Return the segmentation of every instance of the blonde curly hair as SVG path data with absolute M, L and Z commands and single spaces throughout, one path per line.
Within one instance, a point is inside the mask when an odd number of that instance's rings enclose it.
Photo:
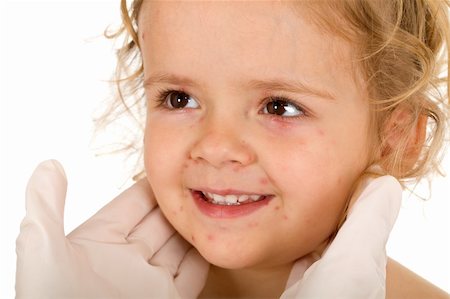
M 356 61 L 363 73 L 367 86 L 370 103 L 372 107 L 372 128 L 374 133 L 370 138 L 372 152 L 370 164 L 382 165 L 385 173 L 392 175 L 402 182 L 410 181 L 417 182 L 428 174 L 437 173 L 442 174 L 439 167 L 444 153 L 444 143 L 449 124 L 448 67 L 449 22 L 448 15 L 450 4 L 448 0 L 344 0 L 340 1 L 301 1 L 302 4 L 309 6 L 311 12 L 310 19 L 322 29 L 346 39 L 354 45 L 357 54 Z M 137 21 L 143 0 L 135 0 L 128 6 L 126 0 L 121 0 L 122 25 L 114 32 L 105 31 L 105 37 L 123 42 L 117 52 L 117 67 L 113 81 L 117 89 L 117 97 L 110 105 L 98 122 L 98 127 L 104 127 L 114 122 L 121 116 L 131 117 L 137 127 L 131 139 L 126 139 L 121 149 L 136 154 L 142 159 L 142 139 L 146 112 L 143 87 L 143 67 L 140 50 Z M 386 128 L 392 116 L 399 111 L 407 111 L 408 121 L 396 124 L 390 128 L 396 131 L 398 136 L 395 143 L 390 142 L 390 133 Z M 420 122 L 426 120 L 426 139 L 410 148 L 410 136 Z M 142 164 L 138 158 L 139 172 L 142 171 Z

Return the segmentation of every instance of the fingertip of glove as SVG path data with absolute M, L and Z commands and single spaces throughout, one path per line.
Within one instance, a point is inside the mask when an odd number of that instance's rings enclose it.
M 402 193 L 403 189 L 399 181 L 394 177 L 390 175 L 386 175 L 378 177 L 368 179 L 359 187 L 360 192 L 356 192 L 354 196 L 358 196 L 355 200 L 354 205 L 351 209 L 352 210 L 358 206 L 365 206 L 366 208 L 369 207 L 373 208 L 372 205 L 383 206 L 383 205 L 387 207 L 396 214 L 401 204 L 402 197 Z
M 64 236 L 64 229 L 63 225 L 65 198 L 67 189 L 67 182 L 64 170 L 59 162 L 55 160 L 47 160 L 38 164 L 28 182 L 26 190 L 26 215 L 21 225 L 21 234 L 25 231 L 29 232 L 25 236 L 33 235 L 33 242 L 41 238 L 41 241 L 50 239 L 56 236 Z
M 43 162 L 39 163 L 35 170 L 35 174 L 37 172 L 49 172 L 47 171 L 53 172 L 57 172 L 63 176 L 63 178 L 67 180 L 67 177 L 63 167 L 60 162 L 54 159 L 48 159 L 50 160 L 41 161 Z
M 190 267 L 191 267 L 195 268 L 195 272 L 199 274 L 200 275 L 207 275 L 209 268 L 210 265 L 205 259 L 198 251 L 195 247 L 191 247 L 186 254 L 185 258 L 185 262 L 190 263 Z
M 402 200 L 403 187 L 397 178 L 396 178 L 392 176 L 388 175 L 383 179 L 385 180 L 384 184 L 386 184 L 390 188 L 392 195 L 393 200 L 390 201 L 391 205 L 391 209 L 393 213 L 393 217 L 397 218 L 398 212 L 399 212 Z
M 394 177 L 390 175 L 385 175 L 381 177 L 375 179 L 374 182 L 376 181 L 377 183 L 377 185 L 385 187 L 390 189 L 391 191 L 396 193 L 396 195 L 401 195 L 403 188 L 399 181 Z
M 178 291 L 183 294 L 183 298 L 197 298 L 203 288 L 204 288 L 209 270 L 210 265 L 201 255 L 194 247 L 193 247 L 188 250 L 179 268 L 178 276 L 175 279 L 175 284 Z M 195 280 L 191 273 L 196 273 Z
M 391 219 L 392 225 L 397 217 L 399 212 L 402 200 L 402 194 L 403 188 L 399 181 L 394 177 L 390 175 L 386 175 L 379 177 L 372 180 L 367 188 L 365 197 L 370 197 L 378 200 L 375 201 L 379 207 L 384 206 L 385 216 Z
M 67 178 L 66 174 L 63 167 L 59 161 L 54 159 L 50 159 L 42 162 L 37 166 L 37 169 L 42 169 L 55 170 L 62 174 L 64 178 Z
M 49 184 L 47 182 L 53 182 L 52 185 L 58 181 L 64 184 L 68 181 L 64 170 L 61 164 L 56 160 L 47 160 L 40 163 L 35 169 L 28 183 L 28 187 L 33 186 L 40 185 L 40 186 Z
M 67 181 L 67 177 L 64 169 L 62 165 L 59 161 L 52 159 L 53 160 L 49 160 L 54 166 L 63 176 Z
M 126 190 L 125 190 L 123 194 L 127 194 L 128 197 L 130 194 L 134 194 L 134 197 L 139 198 L 145 199 L 145 203 L 149 204 L 153 207 L 156 203 L 156 201 L 155 196 L 151 187 L 146 177 L 139 180 Z
M 147 192 L 152 193 L 152 192 L 151 188 L 147 179 L 147 177 L 144 177 L 135 182 L 135 186 L 136 186 L 143 189 Z

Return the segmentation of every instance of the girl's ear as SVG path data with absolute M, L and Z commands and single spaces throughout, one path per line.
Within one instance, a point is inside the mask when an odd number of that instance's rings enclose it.
M 393 112 L 384 126 L 384 132 L 385 139 L 384 146 L 382 150 L 382 156 L 383 158 L 390 154 L 403 143 L 405 144 L 405 149 L 403 154 L 401 167 L 402 171 L 407 171 L 413 168 L 418 159 L 425 142 L 427 122 L 428 116 L 421 114 L 416 117 L 412 111 L 406 107 L 402 106 L 398 106 Z

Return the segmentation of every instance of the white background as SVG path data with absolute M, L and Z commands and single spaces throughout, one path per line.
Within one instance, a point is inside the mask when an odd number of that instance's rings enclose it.
M 19 232 L 20 222 L 24 215 L 24 192 L 27 180 L 34 168 L 40 161 L 51 158 L 59 159 L 65 167 L 69 182 L 68 197 L 66 202 L 65 227 L 68 232 L 90 216 L 121 190 L 130 184 L 121 156 L 96 156 L 92 145 L 93 113 L 110 94 L 110 86 L 106 82 L 112 73 L 115 62 L 111 42 L 102 38 L 102 31 L 110 24 L 119 25 L 119 1 L 12 1 L 0 3 L 0 99 L 1 103 L 0 112 L 0 218 L 1 224 L 0 245 L 0 298 L 10 298 L 14 297 L 15 263 L 15 240 Z M 450 178 L 434 179 L 432 198 L 427 202 L 405 195 L 402 209 L 388 244 L 388 254 L 433 283 L 450 293 L 450 194 Z M 444 167 L 450 173 L 450 161 L 448 156 Z

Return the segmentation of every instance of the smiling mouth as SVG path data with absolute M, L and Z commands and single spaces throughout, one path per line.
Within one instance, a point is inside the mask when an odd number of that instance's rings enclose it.
M 253 203 L 267 199 L 270 195 L 246 194 L 232 194 L 222 195 L 209 192 L 202 191 L 196 190 L 192 190 L 193 193 L 201 198 L 205 201 L 209 203 L 217 205 L 230 206 L 236 206 L 248 204 Z

